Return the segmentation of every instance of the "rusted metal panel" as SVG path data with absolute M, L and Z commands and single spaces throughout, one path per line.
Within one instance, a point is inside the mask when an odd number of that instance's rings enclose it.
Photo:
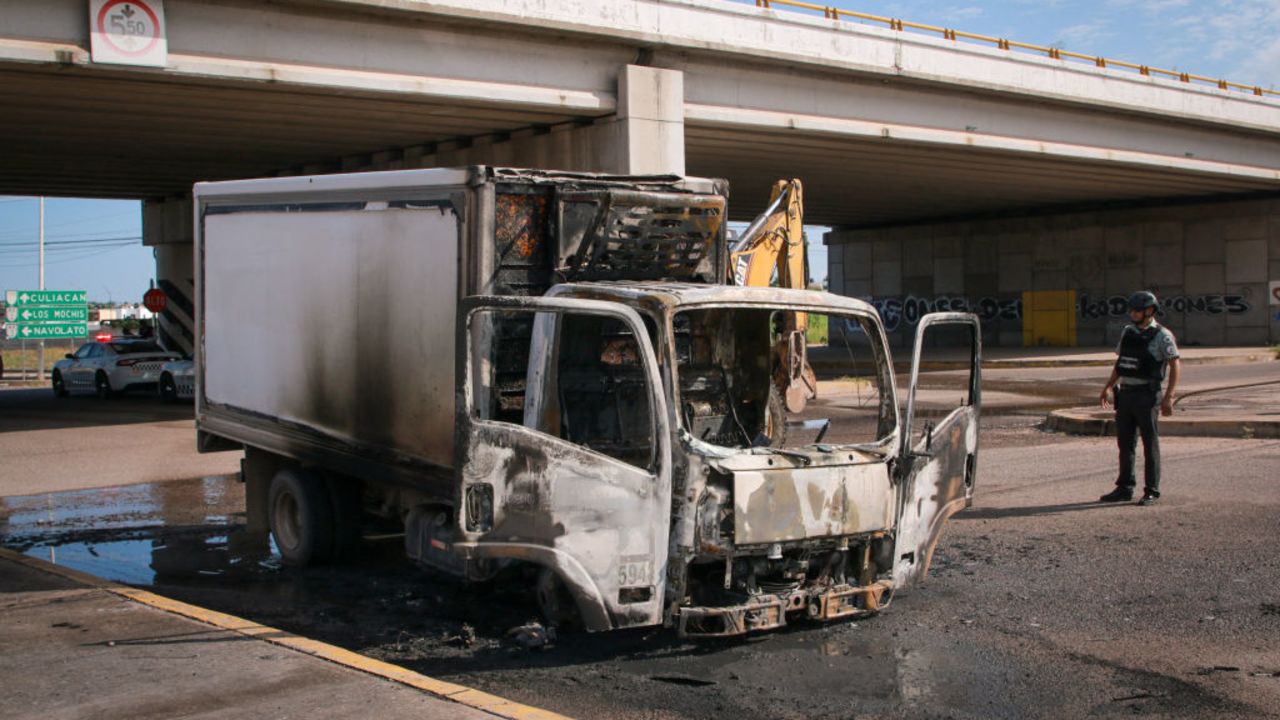
M 671 449 L 667 410 L 655 355 L 638 313 L 621 305 L 581 299 L 489 297 L 468 299 L 462 302 L 458 364 L 463 370 L 458 420 L 460 482 L 457 549 L 467 558 L 504 558 L 537 562 L 555 571 L 577 601 L 589 631 L 661 623 L 664 615 L 671 499 Z M 543 386 L 556 380 L 562 333 L 554 319 L 568 314 L 606 317 L 622 322 L 630 330 L 652 418 L 653 468 L 640 467 L 540 430 L 536 419 L 548 394 L 559 395 L 558 389 Z M 539 314 L 539 320 L 531 324 L 529 391 L 536 399 L 527 407 L 526 424 L 489 420 L 476 411 L 477 390 L 469 381 L 485 347 L 476 340 L 499 314 Z M 491 516 L 479 524 L 468 500 L 478 487 L 487 491 Z
M 893 520 L 893 489 L 886 464 L 880 462 L 872 464 L 789 470 L 745 471 L 733 473 L 735 543 L 739 546 L 867 533 L 891 528 Z
M 723 226 L 726 216 L 726 199 L 718 195 L 646 192 L 610 189 L 606 191 L 563 195 L 560 200 L 561 242 L 557 272 L 570 281 L 595 280 L 674 280 L 719 284 L 717 269 L 724 263 Z
M 933 313 L 923 317 L 917 327 L 903 434 L 903 448 L 898 465 L 901 476 L 899 488 L 899 512 L 893 576 L 900 588 L 908 586 L 926 575 L 945 521 L 957 512 L 971 504 L 976 477 L 981 399 L 981 337 L 979 321 L 975 315 L 964 313 Z M 910 441 L 915 415 L 915 401 L 925 337 L 929 329 L 945 325 L 964 326 L 970 328 L 971 360 L 968 393 L 965 404 L 953 410 L 912 447 Z

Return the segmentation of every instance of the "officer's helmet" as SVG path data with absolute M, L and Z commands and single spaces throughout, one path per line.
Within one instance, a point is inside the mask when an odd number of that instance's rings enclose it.
M 1129 309 L 1134 310 L 1144 310 L 1148 308 L 1154 308 L 1159 309 L 1159 304 L 1157 298 L 1152 292 L 1146 291 L 1139 291 L 1132 294 L 1129 299 L 1128 304 Z

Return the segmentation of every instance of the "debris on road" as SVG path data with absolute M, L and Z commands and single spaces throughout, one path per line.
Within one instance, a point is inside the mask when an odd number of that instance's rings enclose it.
M 554 627 L 547 627 L 535 621 L 508 630 L 506 634 L 508 638 L 527 649 L 535 649 L 545 647 L 556 642 L 556 632 Z
M 467 623 L 463 623 L 460 628 L 457 634 L 446 637 L 444 641 L 448 644 L 468 648 L 473 647 L 477 641 L 477 637 L 475 629 Z

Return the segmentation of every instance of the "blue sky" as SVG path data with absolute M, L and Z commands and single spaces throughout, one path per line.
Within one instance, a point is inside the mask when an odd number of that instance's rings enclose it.
M 92 301 L 140 302 L 154 274 L 153 251 L 141 245 L 141 204 L 136 201 L 47 198 L 45 202 L 46 288 L 60 290 L 85 290 Z M 0 290 L 35 289 L 38 283 L 38 257 L 37 244 L 39 220 L 37 198 L 0 197 Z
M 824 0 L 818 3 L 1085 53 L 1271 88 L 1280 83 L 1280 0 L 1007 0 L 940 2 L 897 0 L 890 2 L 853 2 L 846 0 Z M 46 206 L 46 237 L 50 243 L 45 283 L 49 288 L 87 290 L 92 300 L 139 301 L 155 269 L 151 251 L 135 241 L 115 239 L 140 237 L 140 204 L 132 201 L 96 201 L 49 199 Z M 35 247 L 37 220 L 36 200 L 0 196 L 0 290 L 35 287 L 37 276 Z M 825 276 L 826 250 L 821 244 L 821 228 L 810 228 L 811 266 L 818 280 Z
M 895 0 L 891 2 L 851 2 L 847 0 L 824 0 L 837 7 L 1058 48 L 1248 84 L 1275 88 L 1280 81 L 1280 0 L 996 0 L 965 2 L 927 2 L 923 0 Z

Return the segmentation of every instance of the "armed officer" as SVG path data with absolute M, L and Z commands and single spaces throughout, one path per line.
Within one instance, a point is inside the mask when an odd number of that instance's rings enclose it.
M 1142 436 L 1145 464 L 1144 470 L 1145 488 L 1139 505 L 1151 505 L 1159 499 L 1160 465 L 1157 414 L 1171 416 L 1173 399 L 1180 372 L 1179 354 L 1173 333 L 1154 320 L 1159 308 L 1156 296 L 1148 291 L 1138 291 L 1129 297 L 1128 308 L 1132 324 L 1125 327 L 1117 349 L 1118 358 L 1110 377 L 1100 395 L 1100 404 L 1105 408 L 1111 404 L 1113 388 L 1117 439 L 1119 451 L 1119 472 L 1115 489 L 1100 498 L 1101 503 L 1131 501 L 1136 484 L 1135 463 L 1136 432 Z M 1162 394 L 1161 388 L 1167 375 L 1168 385 Z

